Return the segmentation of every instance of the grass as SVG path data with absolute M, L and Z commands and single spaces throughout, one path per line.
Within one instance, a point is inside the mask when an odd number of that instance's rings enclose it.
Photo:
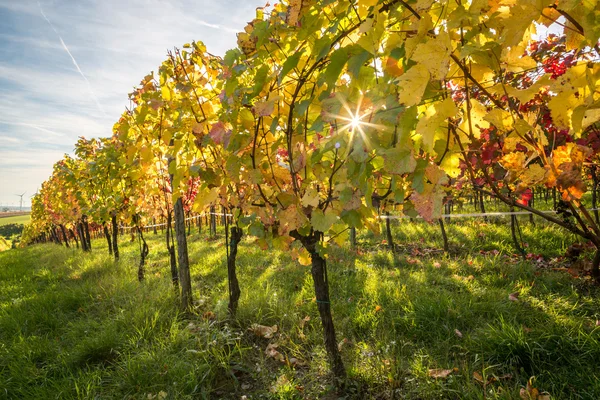
M 12 216 L 4 217 L 0 217 L 0 226 L 4 225 L 13 224 L 26 224 L 30 222 L 30 215 L 28 214 L 26 215 Z
M 193 233 L 190 238 L 190 255 L 196 308 L 192 316 L 178 314 L 176 296 L 169 282 L 169 270 L 163 236 L 148 234 L 150 253 L 146 282 L 136 282 L 137 244 L 121 238 L 122 259 L 117 264 L 108 256 L 104 240 L 95 240 L 91 255 L 50 244 L 0 252 L 0 398 L 53 399 L 129 398 L 134 399 L 257 398 L 278 399 L 313 398 L 399 399 L 514 399 L 532 376 L 534 386 L 558 399 L 600 399 L 600 327 L 595 323 L 600 316 L 599 289 L 581 274 L 576 278 L 560 269 L 562 262 L 556 260 L 574 240 L 569 234 L 538 221 L 534 227 L 524 217 L 521 222 L 528 252 L 544 255 L 544 261 L 524 261 L 514 256 L 507 219 L 488 223 L 463 221 L 446 225 L 452 248 L 449 256 L 440 252 L 441 238 L 437 226 L 405 221 L 393 225 L 399 251 L 395 257 L 388 252 L 380 237 L 366 232 L 359 236 L 359 254 L 345 248 L 332 247 L 328 261 L 332 307 L 338 337 L 349 376 L 344 393 L 331 387 L 309 268 L 301 266 L 285 253 L 273 250 L 262 251 L 247 238 L 241 243 L 238 266 L 242 295 L 236 320 L 227 316 L 227 285 L 223 237 L 213 241 Z M 254 323 L 279 327 L 273 339 L 258 337 L 247 329 Z M 287 362 L 277 361 L 264 353 L 268 343 L 274 344 Z M 430 369 L 455 369 L 447 378 L 431 378 Z M 508 300 L 511 293 L 517 293 L 518 301 Z M 473 378 L 482 375 L 485 385 Z

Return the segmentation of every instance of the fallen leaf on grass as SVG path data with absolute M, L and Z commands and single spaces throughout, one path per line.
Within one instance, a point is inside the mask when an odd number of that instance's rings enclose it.
M 156 394 L 149 394 L 147 395 L 147 399 L 152 400 L 154 399 L 159 400 L 163 400 L 167 398 L 168 393 L 164 391 L 160 391 L 160 392 L 155 395 Z
M 278 331 L 278 326 L 274 325 L 270 327 L 257 324 L 252 324 L 250 328 L 247 329 L 255 334 L 255 335 L 260 336 L 266 338 L 272 338 L 274 334 Z
M 346 338 L 343 339 L 343 340 L 338 343 L 338 351 L 341 351 L 344 346 L 349 343 L 349 340 Z
M 300 339 L 305 340 L 306 338 L 306 336 L 303 331 L 305 325 L 309 320 L 310 322 L 310 318 L 311 317 L 307 316 L 300 320 L 298 331 L 298 336 L 299 334 Z
M 522 400 L 551 400 L 550 394 L 545 392 L 541 393 L 537 388 L 533 387 L 533 377 L 528 380 L 527 386 L 525 388 L 521 388 L 519 393 Z
M 216 317 L 214 313 L 210 311 L 208 311 L 203 314 L 203 318 L 206 319 L 210 320 L 214 320 Z
M 453 370 L 455 369 L 429 369 L 428 374 L 428 376 L 437 379 L 442 379 L 446 378 L 455 371 Z
M 511 301 L 519 301 L 519 292 L 516 292 L 509 294 L 508 299 Z
M 481 373 L 476 371 L 474 372 L 473 373 L 473 379 L 477 382 L 485 386 L 498 381 L 512 379 L 512 374 L 506 374 L 498 376 L 491 376 L 485 381 Z
M 265 350 L 265 354 L 269 357 L 273 358 L 281 362 L 285 362 L 285 357 L 280 352 L 276 350 L 278 346 L 279 345 L 275 344 L 270 343 Z
M 474 373 L 473 371 L 473 379 L 477 382 L 481 384 L 486 384 L 483 377 L 479 372 L 475 371 Z
M 375 307 L 375 311 L 376 313 L 382 310 L 382 307 L 379 305 L 378 305 Z
M 307 365 L 306 361 L 301 360 L 294 357 L 293 357 L 289 359 L 289 365 L 295 367 L 303 366 Z
M 306 316 L 300 321 L 299 325 L 300 329 L 303 329 L 306 323 L 307 322 L 311 320 L 310 316 Z
M 455 329 L 454 332 L 457 337 L 462 338 L 463 336 L 462 332 L 457 329 Z

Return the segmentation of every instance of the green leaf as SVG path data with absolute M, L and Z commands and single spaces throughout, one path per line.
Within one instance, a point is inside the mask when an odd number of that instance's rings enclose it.
M 417 162 L 414 156 L 412 149 L 393 148 L 386 151 L 383 155 L 387 168 L 388 172 L 392 174 L 400 175 L 413 172 L 417 166 Z
M 294 69 L 297 65 L 304 51 L 305 50 L 301 50 L 288 57 L 283 64 L 278 80 L 279 85 L 280 84 L 290 71 Z
M 241 52 L 237 49 L 231 49 L 226 52 L 224 57 L 225 65 L 230 68 L 232 67 L 235 62 L 236 62 Z
M 323 36 L 315 41 L 315 43 L 313 53 L 318 53 L 316 61 L 318 61 L 322 59 L 327 55 L 330 50 L 330 49 L 332 42 L 332 38 L 327 36 Z
M 263 66 L 259 68 L 254 78 L 254 82 L 252 97 L 254 97 L 258 95 L 261 91 L 264 86 L 269 71 L 269 67 L 267 65 L 263 65 Z
M 311 223 L 313 227 L 316 231 L 323 232 L 327 232 L 331 227 L 338 219 L 337 215 L 334 210 L 329 209 L 324 213 L 320 210 L 313 211 L 311 218 Z
M 371 56 L 371 54 L 360 46 L 356 46 L 360 51 L 356 54 L 351 57 L 348 61 L 348 71 L 351 76 L 355 78 L 359 77 L 360 68 L 362 67 Z
M 330 62 L 328 66 L 323 75 L 323 79 L 330 89 L 333 85 L 334 86 L 340 75 L 345 65 L 348 60 L 348 48 L 344 47 L 336 50 L 331 54 L 330 58 Z
M 258 238 L 264 238 L 265 236 L 265 230 L 263 224 L 259 221 L 255 221 L 249 226 L 248 230 L 248 234 L 252 236 L 254 236 Z
M 348 210 L 350 211 L 346 211 L 342 212 L 341 217 L 344 222 L 349 226 L 352 227 L 361 228 L 362 226 L 362 217 L 359 211 L 355 210 Z

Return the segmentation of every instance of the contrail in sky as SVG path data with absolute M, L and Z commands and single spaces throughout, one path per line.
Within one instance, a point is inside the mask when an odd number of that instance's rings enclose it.
M 0 119 L 0 123 L 2 124 L 6 124 L 13 125 L 30 127 L 46 133 L 48 133 L 57 136 L 64 136 L 64 134 L 56 132 L 38 125 L 29 123 L 19 122 L 14 122 Z
M 64 49 L 70 57 L 74 65 L 79 73 L 85 81 L 88 87 L 90 93 L 100 111 L 106 116 L 106 113 L 100 104 L 95 94 L 89 81 L 82 71 L 73 55 L 71 53 L 61 36 L 55 28 L 49 19 L 45 14 L 39 1 L 38 0 L 38 4 L 40 12 L 43 17 L 48 23 L 53 30 L 57 35 Z

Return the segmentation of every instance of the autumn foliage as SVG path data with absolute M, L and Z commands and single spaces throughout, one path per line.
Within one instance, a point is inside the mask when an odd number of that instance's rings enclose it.
M 67 157 L 56 164 L 54 172 L 33 202 L 33 220 L 26 234 L 30 242 L 57 226 L 75 224 L 85 215 L 100 226 L 116 213 L 124 224 L 146 224 L 155 217 L 164 217 L 181 197 L 187 211 L 200 213 L 215 204 L 233 214 L 232 223 L 263 247 L 288 248 L 295 238 L 304 245 L 293 253 L 303 264 L 312 263 L 319 310 L 327 331 L 328 295 L 317 283 L 323 278 L 327 246 L 346 241 L 348 227 L 379 230 L 378 212 L 393 207 L 405 214 L 434 221 L 440 218 L 444 199 L 454 188 L 465 184 L 513 206 L 529 210 L 589 240 L 600 248 L 600 226 L 584 204 L 588 168 L 596 163 L 600 143 L 598 124 L 600 117 L 600 70 L 598 40 L 600 33 L 600 5 L 595 1 L 490 1 L 374 0 L 344 1 L 292 0 L 257 9 L 256 16 L 238 35 L 238 46 L 221 57 L 213 56 L 199 40 L 172 51 L 156 72 L 145 76 L 130 97 L 131 105 L 116 123 L 111 138 L 78 141 L 75 158 Z M 548 214 L 529 207 L 531 188 L 556 188 L 569 211 L 568 216 Z M 534 39 L 537 30 L 557 26 L 562 33 Z M 329 348 L 337 375 L 344 373 L 334 347 Z

